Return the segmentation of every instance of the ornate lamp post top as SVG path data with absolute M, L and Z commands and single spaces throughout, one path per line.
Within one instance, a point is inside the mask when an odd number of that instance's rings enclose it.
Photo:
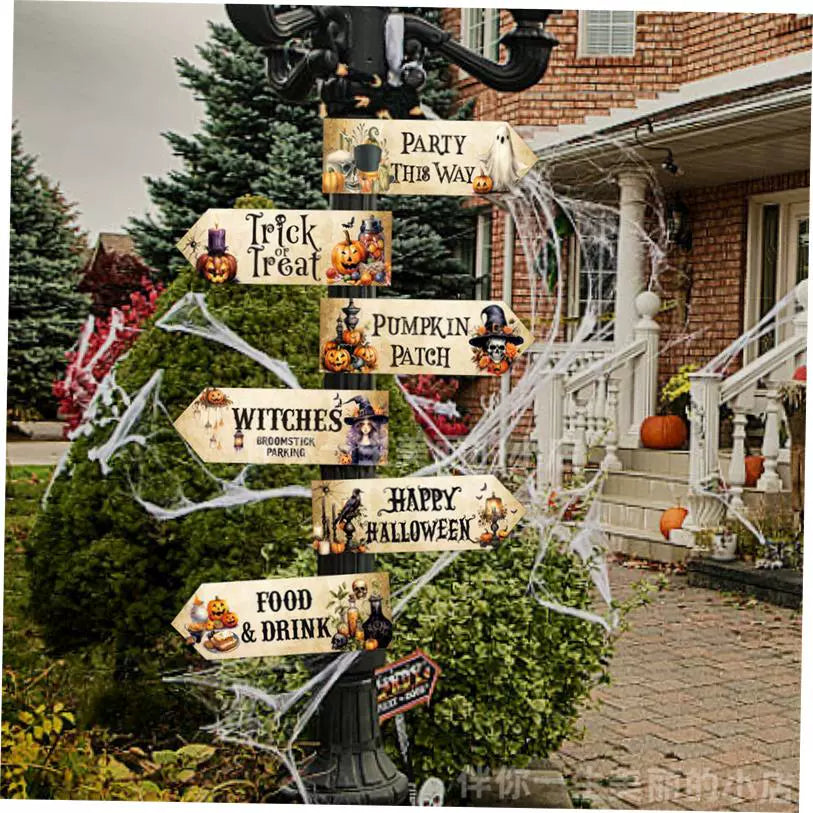
M 426 79 L 422 61 L 425 49 L 429 47 L 491 88 L 502 91 L 521 91 L 538 82 L 546 71 L 551 50 L 559 43 L 544 27 L 553 10 L 510 10 L 516 25 L 499 40 L 509 54 L 503 64 L 483 57 L 453 39 L 450 33 L 416 16 L 381 7 L 226 5 L 227 13 L 234 26 L 247 40 L 263 49 L 266 56 L 269 82 L 280 97 L 292 101 L 302 100 L 318 85 L 329 116 L 357 115 L 362 109 L 366 115 L 397 118 L 422 117 L 418 94 Z

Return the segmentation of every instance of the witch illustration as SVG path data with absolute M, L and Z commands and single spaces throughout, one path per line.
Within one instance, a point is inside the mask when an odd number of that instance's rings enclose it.
M 388 416 L 376 412 L 366 397 L 362 396 L 355 396 L 345 403 L 355 402 L 358 406 L 357 414 L 343 419 L 351 427 L 347 436 L 347 444 L 349 449 L 352 465 L 375 465 L 379 463 L 387 448 L 387 430 Z

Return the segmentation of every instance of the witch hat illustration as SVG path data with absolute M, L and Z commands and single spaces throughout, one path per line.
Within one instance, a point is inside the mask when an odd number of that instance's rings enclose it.
M 369 420 L 381 423 L 388 423 L 388 416 L 384 414 L 380 414 L 375 411 L 370 402 L 366 397 L 357 395 L 343 403 L 349 403 L 354 402 L 358 404 L 358 411 L 355 416 L 345 417 L 345 423 L 352 426 L 364 420 Z
M 485 348 L 492 339 L 500 339 L 515 345 L 523 344 L 525 340 L 521 336 L 511 333 L 505 333 L 503 329 L 508 326 L 504 311 L 500 305 L 492 304 L 482 310 L 481 317 L 486 329 L 485 333 L 477 335 L 469 339 L 470 345 L 480 348 Z
M 382 151 L 379 145 L 371 143 L 365 143 L 354 147 L 354 160 L 359 172 L 374 173 L 378 172 Z

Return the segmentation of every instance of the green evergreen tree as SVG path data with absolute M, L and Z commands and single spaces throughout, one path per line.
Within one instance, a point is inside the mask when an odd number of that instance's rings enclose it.
M 36 158 L 24 152 L 21 134 L 15 123 L 12 134 L 9 281 L 8 384 L 8 411 L 14 417 L 54 416 L 57 403 L 51 392 L 52 383 L 64 368 L 66 351 L 76 342 L 78 328 L 89 309 L 88 299 L 77 290 L 77 271 L 81 263 L 80 255 L 87 247 L 86 238 L 75 223 L 76 213 L 72 204 L 67 203 L 58 186 L 36 170 Z
M 174 278 L 186 263 L 174 244 L 207 208 L 229 207 L 236 198 L 251 192 L 272 198 L 280 208 L 325 208 L 328 200 L 321 192 L 322 125 L 316 97 L 301 104 L 284 103 L 275 96 L 267 82 L 264 57 L 258 49 L 245 41 L 231 26 L 211 23 L 209 41 L 199 47 L 202 67 L 180 58 L 176 62 L 182 84 L 204 103 L 205 114 L 200 131 L 190 136 L 169 132 L 164 135 L 174 154 L 180 158 L 183 166 L 161 178 L 147 178 L 149 194 L 158 212 L 131 220 L 129 230 L 142 257 L 166 279 Z M 394 211 L 393 286 L 390 293 L 399 296 L 464 298 L 470 295 L 470 274 L 457 256 L 460 241 L 473 238 L 473 216 L 457 199 L 410 197 L 382 199 L 381 207 Z M 443 117 L 452 114 L 453 96 L 443 62 L 431 54 L 427 61 L 429 80 L 423 95 L 426 102 Z M 426 11 L 427 18 L 438 19 L 439 11 L 434 9 Z

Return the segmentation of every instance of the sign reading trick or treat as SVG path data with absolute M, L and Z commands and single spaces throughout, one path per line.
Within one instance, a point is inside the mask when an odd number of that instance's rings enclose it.
M 174 423 L 176 429 L 203 461 L 211 463 L 375 465 L 386 463 L 388 450 L 388 393 L 372 391 L 342 391 L 287 389 L 229 388 L 208 387 L 191 403 Z
M 201 584 L 172 622 L 176 631 L 205 658 L 209 660 L 360 650 L 386 649 L 393 638 L 393 628 L 388 575 L 382 571 L 343 575 L 265 580 L 254 580 Z
M 533 151 L 509 125 L 503 122 L 478 121 L 325 119 L 323 146 L 323 191 L 327 193 L 450 195 L 465 196 L 507 192 L 516 186 L 538 159 Z
M 353 299 L 323 299 L 320 303 L 320 340 L 322 369 L 331 372 L 387 373 L 402 374 L 500 375 L 508 371 L 518 356 L 532 344 L 533 337 L 525 326 L 504 303 L 460 300 Z
M 221 209 L 209 209 L 179 241 L 177 247 L 204 278 L 211 283 L 324 285 L 389 286 L 391 279 L 392 214 L 387 212 Z

